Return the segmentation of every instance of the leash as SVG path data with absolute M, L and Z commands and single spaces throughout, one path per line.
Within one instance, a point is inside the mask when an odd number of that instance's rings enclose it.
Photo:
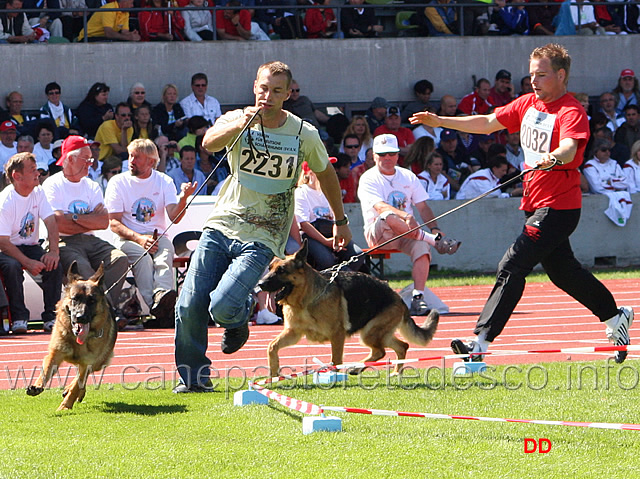
M 563 163 L 553 157 L 553 164 L 547 168 L 535 167 L 524 170 L 504 183 L 497 186 L 463 203 L 452 209 L 445 212 L 438 216 L 419 225 L 380 244 L 369 248 L 367 252 L 361 252 L 344 261 L 325 270 L 322 272 L 333 272 L 329 282 L 335 281 L 341 269 L 354 262 L 364 255 L 371 255 L 374 251 L 382 248 L 390 243 L 410 234 L 415 231 L 457 211 L 474 203 L 496 191 L 519 180 L 526 174 L 538 171 L 548 171 L 557 165 L 562 165 Z
M 202 183 L 192 195 L 185 205 L 175 217 L 181 219 L 196 197 L 212 177 L 221 164 L 226 160 L 229 154 L 235 147 L 237 143 L 253 122 L 256 117 L 260 115 L 262 109 L 258 109 L 252 116 L 237 136 L 230 146 L 226 148 L 226 152 L 221 158 Z M 138 257 L 136 261 L 129 266 L 123 275 L 114 282 L 110 287 L 104 291 L 107 295 L 116 285 L 126 278 L 133 269 L 149 252 L 167 232 L 177 221 L 171 220 L 169 224 L 162 233 L 159 234 L 157 228 L 154 232 L 153 237 L 153 242 L 144 250 L 143 254 Z

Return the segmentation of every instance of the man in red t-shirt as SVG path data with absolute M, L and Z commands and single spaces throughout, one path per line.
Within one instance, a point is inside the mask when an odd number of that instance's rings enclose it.
M 511 74 L 509 71 L 502 69 L 497 72 L 494 85 L 490 90 L 488 99 L 489 103 L 495 107 L 503 106 L 511 102 L 515 97 L 514 89 L 511 80 Z
M 403 167 L 404 163 L 404 157 L 408 154 L 410 147 L 415 141 L 414 135 L 411 129 L 401 126 L 401 119 L 399 107 L 392 106 L 387 108 L 386 118 L 385 116 L 384 124 L 375 129 L 373 136 L 375 137 L 382 134 L 392 134 L 398 139 L 398 146 L 400 150 L 400 154 L 398 164 Z
M 464 113 L 468 115 L 487 114 L 492 106 L 487 99 L 488 99 L 491 89 L 491 83 L 485 78 L 481 78 L 477 82 L 473 92 L 462 98 L 457 108 Z
M 586 113 L 578 101 L 567 93 L 566 87 L 569 75 L 571 60 L 565 48 L 553 43 L 533 50 L 530 59 L 530 72 L 534 93 L 524 95 L 489 115 L 450 118 L 437 116 L 426 112 L 417 113 L 409 120 L 413 124 L 423 123 L 433 127 L 450 128 L 468 132 L 487 134 L 507 128 L 510 132 L 521 131 L 521 142 L 527 167 L 532 169 L 523 178 L 524 192 L 520 208 L 525 212 L 526 221 L 522 232 L 505 254 L 498 267 L 497 281 L 479 318 L 475 330 L 476 338 L 466 342 L 455 338 L 450 345 L 456 354 L 470 354 L 469 360 L 480 361 L 491 343 L 502 331 L 523 293 L 526 277 L 537 264 L 541 263 L 552 282 L 586 307 L 605 324 L 607 337 L 616 346 L 630 345 L 629 329 L 635 315 L 630 307 L 618 307 L 609 290 L 577 261 L 572 251 L 569 239 L 579 221 L 581 204 L 580 175 L 578 170 L 589 136 L 589 126 Z M 625 360 L 627 351 L 615 351 L 615 359 L 619 364 Z
M 224 40 L 245 41 L 250 39 L 251 35 L 251 13 L 247 10 L 243 10 L 225 9 L 216 11 L 216 29 L 217 35 L 220 39 Z M 227 7 L 238 7 L 242 4 L 237 0 L 232 0 L 227 3 Z

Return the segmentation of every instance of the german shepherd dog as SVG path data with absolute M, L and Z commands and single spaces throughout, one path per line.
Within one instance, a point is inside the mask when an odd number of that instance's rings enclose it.
M 268 356 L 271 378 L 279 374 L 279 349 L 297 344 L 304 335 L 309 341 L 319 343 L 330 342 L 332 351 L 331 360 L 334 365 L 342 364 L 345 338 L 359 332 L 361 344 L 370 348 L 370 353 L 362 362 L 377 361 L 384 357 L 386 347 L 393 349 L 400 360 L 405 359 L 408 344 L 394 335 L 397 328 L 406 340 L 424 346 L 430 342 L 437 328 L 439 313 L 432 309 L 421 328 L 417 326 L 410 315 L 407 307 L 399 295 L 389 287 L 387 283 L 362 273 L 341 271 L 331 283 L 331 272 L 317 272 L 306 263 L 308 250 L 306 240 L 298 252 L 281 260 L 277 259 L 272 262 L 268 273 L 259 284 L 262 290 L 276 293 L 275 299 L 283 306 L 284 318 L 284 329 L 268 346 Z M 402 365 L 396 365 L 394 375 L 401 371 Z M 354 370 L 349 373 L 358 374 L 362 369 Z
M 75 260 L 70 267 L 67 276 L 68 281 L 62 297 L 57 306 L 55 324 L 49 344 L 48 353 L 43 360 L 43 369 L 38 379 L 26 389 L 28 395 L 35 396 L 41 393 L 63 361 L 74 364 L 78 367 L 78 374 L 63 392 L 63 400 L 57 410 L 71 409 L 76 401 L 81 402 L 85 395 L 88 374 L 105 368 L 111 360 L 117 335 L 117 327 L 104 293 L 103 264 L 89 280 L 82 280 L 77 271 Z

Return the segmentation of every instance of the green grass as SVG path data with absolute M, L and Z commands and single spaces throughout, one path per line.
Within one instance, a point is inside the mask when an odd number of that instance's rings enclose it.
M 391 417 L 330 413 L 343 418 L 343 432 L 302 435 L 302 414 L 279 405 L 234 407 L 231 398 L 223 391 L 207 394 L 173 395 L 168 384 L 156 390 L 129 390 L 122 386 L 89 387 L 85 400 L 71 411 L 55 412 L 60 400 L 59 389 L 49 389 L 36 398 L 27 397 L 23 390 L 1 391 L 0 436 L 3 451 L 0 469 L 1 478 L 200 478 L 211 477 L 344 478 L 469 478 L 473 477 L 558 478 L 640 477 L 640 432 L 507 423 Z M 348 384 L 331 388 L 313 385 L 307 377 L 275 387 L 280 393 L 319 404 L 462 415 L 531 419 L 640 423 L 640 411 L 637 406 L 637 362 L 629 361 L 622 366 L 601 361 L 588 363 L 558 362 L 541 366 L 501 367 L 487 371 L 484 378 L 451 378 L 450 371 L 432 370 L 429 377 L 403 377 L 402 384 L 382 371 L 379 377 L 350 378 Z M 548 454 L 524 454 L 524 438 L 549 438 L 553 447 Z M 595 388 L 595 369 L 600 383 Z
M 234 407 L 231 398 L 233 391 L 186 395 L 172 395 L 170 383 L 151 390 L 122 385 L 89 386 L 86 398 L 71 411 L 55 412 L 61 400 L 59 389 L 49 389 L 36 398 L 27 397 L 23 389 L 0 392 L 0 478 L 255 478 L 476 478 L 640 478 L 640 432 L 509 423 L 389 417 L 333 413 L 343 419 L 343 432 L 302 435 L 302 415 L 271 401 L 269 406 Z M 449 370 L 432 370 L 428 378 L 404 378 L 400 388 L 397 378 L 388 378 L 383 370 L 379 377 L 351 378 L 346 386 L 314 386 L 308 377 L 275 386 L 280 393 L 318 404 L 487 417 L 575 421 L 640 423 L 638 403 L 638 362 L 629 360 L 621 366 L 601 361 L 586 363 L 562 362 L 533 366 L 500 367 L 489 371 L 484 378 L 452 378 Z M 429 287 L 494 283 L 494 274 L 476 275 L 441 271 L 431 275 Z M 553 449 L 547 454 L 524 454 L 524 438 L 549 438 Z M 607 270 L 595 272 L 600 279 L 640 277 L 640 269 Z M 401 288 L 411 280 L 406 275 L 392 279 L 393 288 Z M 528 281 L 547 281 L 546 274 L 533 273 Z M 231 381 L 238 389 L 245 386 Z

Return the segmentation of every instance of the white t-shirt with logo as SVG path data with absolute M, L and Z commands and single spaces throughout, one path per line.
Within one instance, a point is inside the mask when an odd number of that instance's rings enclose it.
M 82 178 L 79 182 L 72 182 L 67 179 L 62 172 L 58 172 L 43 182 L 42 187 L 53 210 L 68 213 L 81 215 L 93 212 L 97 206 L 104 203 L 102 192 L 100 186 L 95 182 L 86 177 Z M 62 233 L 59 236 L 69 236 Z M 85 234 L 92 234 L 90 231 Z
M 426 201 L 430 197 L 416 176 L 412 171 L 396 166 L 394 176 L 383 175 L 376 166 L 366 171 L 360 178 L 358 190 L 358 197 L 361 203 L 362 212 L 365 225 L 365 230 L 373 224 L 379 215 L 373 206 L 380 202 L 384 202 L 402 211 L 413 214 L 413 205 Z
M 39 228 L 40 218 L 45 219 L 52 215 L 53 211 L 47 200 L 43 190 L 40 186 L 36 187 L 27 198 L 22 196 L 16 192 L 13 185 L 8 185 L 0 194 L 0 236 L 9 236 L 11 244 L 18 245 L 37 245 L 39 238 Z
M 107 186 L 105 193 L 105 204 L 110 214 L 122 212 L 122 224 L 128 228 L 140 234 L 150 234 L 156 229 L 162 233 L 166 228 L 165 210 L 167 206 L 178 203 L 175 185 L 169 176 L 152 169 L 151 175 L 145 179 L 140 179 L 131 175 L 129 171 L 112 177 Z
M 332 221 L 334 220 L 333 214 L 330 205 L 323 192 L 314 189 L 305 184 L 299 187 L 295 191 L 295 215 L 298 223 L 307 222 L 311 223 L 320 218 Z

